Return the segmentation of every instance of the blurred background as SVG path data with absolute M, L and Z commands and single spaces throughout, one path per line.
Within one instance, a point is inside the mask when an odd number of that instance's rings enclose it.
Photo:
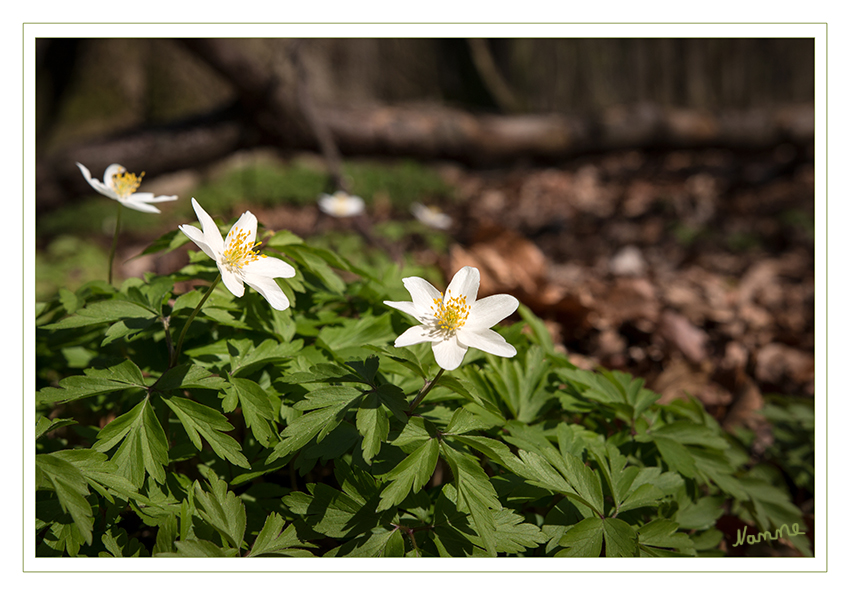
M 797 488 L 797 505 L 811 513 L 814 373 L 814 41 L 810 39 L 41 39 L 37 40 L 37 298 L 104 276 L 115 220 L 115 203 L 94 193 L 74 164 L 81 161 L 97 179 L 115 161 L 145 176 L 140 191 L 180 195 L 156 216 L 125 209 L 115 271 L 117 281 L 152 271 L 168 275 L 187 261 L 186 247 L 157 256 L 140 254 L 158 237 L 196 219 L 189 203 L 192 196 L 223 223 L 250 208 L 269 231 L 286 229 L 375 268 L 403 261 L 430 270 L 435 283 L 467 264 L 482 270 L 482 294 L 511 292 L 543 319 L 559 345 L 579 367 L 607 366 L 640 375 L 667 400 L 693 395 L 758 456 L 783 451 L 782 471 Z M 342 189 L 365 199 L 365 214 L 336 219 L 317 209 L 318 196 Z M 414 202 L 436 207 L 452 218 L 448 229 L 434 229 L 411 214 Z

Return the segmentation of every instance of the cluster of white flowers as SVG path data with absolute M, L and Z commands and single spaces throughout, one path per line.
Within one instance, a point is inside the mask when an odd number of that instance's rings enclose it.
M 456 272 L 444 295 L 424 279 L 417 277 L 403 278 L 403 284 L 413 298 L 411 302 L 384 301 L 387 305 L 413 316 L 420 324 L 410 328 L 396 339 L 395 346 L 401 347 L 430 341 L 436 362 L 445 370 L 454 370 L 460 365 L 469 347 L 504 357 L 513 357 L 517 351 L 503 337 L 490 328 L 517 310 L 519 300 L 505 293 L 477 300 L 480 278 L 478 269 L 466 266 Z M 202 228 L 180 224 L 179 229 L 215 262 L 225 286 L 236 297 L 243 296 L 245 283 L 255 289 L 277 310 L 286 310 L 291 304 L 274 278 L 292 278 L 297 273 L 292 266 L 280 259 L 268 257 L 258 251 L 257 232 L 257 218 L 247 210 L 232 227 L 224 239 L 212 218 L 193 197 L 191 203 Z M 152 193 L 137 193 L 143 174 L 136 176 L 117 163 L 106 168 L 103 182 L 93 179 L 87 167 L 77 163 L 87 182 L 96 190 L 129 208 L 144 212 L 160 213 L 151 203 L 177 200 L 177 196 L 156 196 Z M 350 217 L 362 213 L 365 207 L 362 198 L 339 191 L 331 195 L 323 194 L 318 201 L 321 211 L 336 217 Z M 415 203 L 412 208 L 414 215 L 425 224 L 438 229 L 447 229 L 452 223 L 451 217 L 434 208 Z

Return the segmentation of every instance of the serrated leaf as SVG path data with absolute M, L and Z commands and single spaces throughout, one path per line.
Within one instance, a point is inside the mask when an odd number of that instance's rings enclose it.
M 256 383 L 248 379 L 230 377 L 230 384 L 241 405 L 245 423 L 259 443 L 266 447 L 270 447 L 276 440 L 276 432 L 272 430 L 275 414 L 268 396 L 264 390 Z
M 296 354 L 303 346 L 303 341 L 299 340 L 294 342 L 280 343 L 271 339 L 267 339 L 255 347 L 250 339 L 236 340 L 230 339 L 227 344 L 231 350 L 231 375 L 244 377 L 264 365 L 275 362 L 282 362 Z
M 292 421 L 281 433 L 282 441 L 276 445 L 272 453 L 266 460 L 266 464 L 300 449 L 314 438 L 319 442 L 341 423 L 348 409 L 356 404 L 363 394 L 362 390 L 353 387 L 339 386 L 330 386 L 313 391 L 307 395 L 307 398 L 297 403 L 295 409 L 308 412 Z
M 73 465 L 84 477 L 89 485 L 111 503 L 114 502 L 112 494 L 118 494 L 127 499 L 132 499 L 138 502 L 149 504 L 150 500 L 138 493 L 135 486 L 121 474 L 117 465 L 108 459 L 106 454 L 88 449 L 70 449 L 54 452 L 53 455 Z
M 356 318 L 344 319 L 340 326 L 324 326 L 319 332 L 319 339 L 330 351 L 334 352 L 353 347 L 362 347 L 368 344 L 380 344 L 388 342 L 395 336 L 390 321 L 390 312 L 377 316 L 366 316 L 362 318 Z
M 652 440 L 656 445 L 661 456 L 671 469 L 689 478 L 694 478 L 697 471 L 695 464 L 694 458 L 682 444 L 672 439 L 661 436 L 653 436 Z
M 336 557 L 399 557 L 404 555 L 404 546 L 403 539 L 398 529 L 389 529 L 381 527 L 362 535 L 331 551 L 326 555 Z
M 209 541 L 200 539 L 188 539 L 186 540 L 176 541 L 174 545 L 178 548 L 176 553 L 168 553 L 164 552 L 158 555 L 164 557 L 190 557 L 194 558 L 201 557 L 234 557 L 238 556 L 238 551 L 234 548 L 223 548 Z
M 168 463 L 168 442 L 165 434 L 148 399 L 144 399 L 128 412 L 118 417 L 108 424 L 98 433 L 97 440 L 92 449 L 102 452 L 107 452 L 117 444 L 124 441 L 112 459 L 123 476 L 130 480 L 137 489 L 143 485 L 145 470 L 160 484 L 165 482 L 164 468 Z
M 615 518 L 606 518 L 602 520 L 602 527 L 605 540 L 605 553 L 606 557 L 632 557 L 637 555 L 637 534 L 633 528 L 623 520 Z
M 184 364 L 167 370 L 157 381 L 152 388 L 158 391 L 165 391 L 179 389 L 198 388 L 214 390 L 224 390 L 227 385 L 225 379 L 214 375 L 207 369 L 193 364 Z
M 197 479 L 193 485 L 195 501 L 201 517 L 222 535 L 232 547 L 241 550 L 246 524 L 246 513 L 244 504 L 236 495 L 227 490 L 227 483 L 212 474 L 208 474 L 209 492 L 204 491 Z
M 177 416 L 195 446 L 199 451 L 202 447 L 201 436 L 206 440 L 216 455 L 240 467 L 250 469 L 250 464 L 241 452 L 241 448 L 238 442 L 230 436 L 224 433 L 233 429 L 226 417 L 209 407 L 181 397 L 173 397 L 163 400 Z
M 80 471 L 72 464 L 52 454 L 36 455 L 36 489 L 45 488 L 52 489 L 58 498 L 62 510 L 70 515 L 84 540 L 91 546 L 92 540 L 93 516 L 91 508 L 86 498 L 89 494 L 87 482 Z
M 382 443 L 386 440 L 389 432 L 389 421 L 386 413 L 381 406 L 377 393 L 371 392 L 362 399 L 356 414 L 356 427 L 362 438 L 362 455 L 365 462 L 371 463 L 373 457 L 380 451 Z
M 576 524 L 565 533 L 558 543 L 566 549 L 557 552 L 556 556 L 563 557 L 599 557 L 602 551 L 603 537 L 603 523 L 601 518 L 587 518 Z
M 493 511 L 500 511 L 502 507 L 495 490 L 488 477 L 476 460 L 469 455 L 453 449 L 442 441 L 441 450 L 450 466 L 454 476 L 454 482 L 458 495 L 458 509 L 465 509 L 470 513 L 476 532 L 483 541 L 487 552 L 491 556 L 495 556 L 497 551 Z
M 504 509 L 493 514 L 494 520 L 496 544 L 497 551 L 510 554 L 520 553 L 547 541 L 546 535 L 534 524 L 523 522 L 523 517 L 508 509 Z
M 697 445 L 717 450 L 724 450 L 729 448 L 729 443 L 715 431 L 703 425 L 698 425 L 686 420 L 681 420 L 652 429 L 651 434 L 654 437 L 663 437 L 671 439 L 685 445 Z
M 383 354 L 414 372 L 422 379 L 426 379 L 428 374 L 416 355 L 410 350 L 406 348 L 399 348 L 392 346 L 379 347 L 375 346 L 368 346 L 368 348 Z
M 639 528 L 638 535 L 639 542 L 642 548 L 648 547 L 672 550 L 684 554 L 695 555 L 695 551 L 693 543 L 687 534 L 683 533 L 677 531 L 679 527 L 677 523 L 664 519 L 654 519 L 654 520 Z
M 110 527 L 101 537 L 102 543 L 112 557 L 140 557 L 149 555 L 146 549 L 135 537 L 130 539 L 125 529 L 117 529 Z M 101 557 L 107 556 L 105 552 L 100 552 Z
M 63 379 L 59 382 L 60 388 L 46 387 L 40 390 L 36 395 L 37 403 L 67 402 L 83 398 L 129 389 L 147 389 L 141 371 L 131 360 L 125 360 L 119 364 L 104 370 L 88 369 L 84 371 L 84 376 L 74 376 Z
M 83 309 L 79 310 L 74 314 L 56 323 L 46 325 L 40 328 L 48 330 L 58 330 L 82 327 L 125 319 L 142 319 L 155 318 L 157 313 L 148 308 L 132 302 L 118 299 L 112 299 L 88 304 Z
M 313 555 L 302 548 L 309 547 L 316 547 L 311 544 L 306 544 L 298 539 L 295 526 L 291 524 L 283 531 L 285 520 L 277 513 L 273 512 L 267 517 L 263 527 L 255 540 L 248 557 L 254 557 L 267 555 L 290 556 L 297 556 L 302 557 Z
M 440 448 L 438 440 L 429 439 L 410 454 L 390 471 L 378 477 L 388 483 L 381 493 L 381 499 L 376 511 L 387 510 L 403 501 L 411 491 L 419 490 L 432 476 L 437 462 Z
M 58 418 L 50 419 L 43 416 L 39 415 L 36 427 L 35 438 L 37 440 L 47 433 L 61 427 L 77 424 L 76 420 L 69 418 Z

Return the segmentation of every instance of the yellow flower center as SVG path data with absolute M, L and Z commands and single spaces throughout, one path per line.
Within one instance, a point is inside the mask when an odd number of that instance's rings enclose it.
M 138 176 L 125 170 L 120 173 L 113 174 L 112 178 L 113 188 L 120 197 L 125 198 L 133 194 L 137 190 L 140 185 L 145 172 L 143 172 Z
M 453 297 L 449 294 L 446 299 L 434 299 L 433 302 L 432 310 L 436 319 L 436 326 L 442 331 L 451 333 L 463 327 L 470 312 L 470 308 L 467 304 L 465 296 Z
M 256 248 L 261 242 L 258 241 L 252 244 L 247 241 L 248 232 L 238 227 L 231 236 L 225 249 L 222 256 L 222 264 L 231 270 L 236 269 L 241 269 L 247 264 L 260 258 L 266 258 L 266 255 L 260 254 Z

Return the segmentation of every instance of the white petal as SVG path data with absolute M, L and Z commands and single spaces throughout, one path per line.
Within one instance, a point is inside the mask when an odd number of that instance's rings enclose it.
M 518 307 L 519 303 L 517 299 L 507 294 L 498 294 L 481 299 L 476 301 L 473 305 L 464 328 L 472 330 L 483 329 L 489 328 L 515 312 Z
M 99 193 L 114 199 L 119 198 L 115 192 L 98 180 L 92 178 L 90 171 L 84 166 L 78 162 L 76 164 L 80 169 L 84 177 L 91 187 L 95 189 Z
M 103 179 L 103 182 L 110 190 L 115 191 L 114 186 L 114 182 L 113 177 L 124 173 L 127 171 L 125 167 L 119 164 L 112 164 L 106 168 Z
M 411 302 L 404 302 L 384 301 L 383 303 L 388 306 L 392 307 L 412 316 L 421 322 L 423 321 L 421 316 L 415 305 Z
M 513 357 L 517 353 L 515 348 L 511 345 L 500 335 L 494 331 L 489 329 L 470 330 L 465 327 L 457 331 L 457 338 L 460 343 L 498 356 L 507 357 Z
M 426 327 L 419 325 L 410 328 L 399 336 L 394 343 L 395 347 L 403 347 L 421 343 L 433 341 L 433 338 Z
M 259 258 L 243 266 L 243 270 L 246 276 L 246 282 L 248 282 L 248 276 L 261 276 L 269 278 L 275 278 L 279 277 L 288 278 L 295 276 L 296 272 L 292 266 L 280 259 L 268 256 Z
M 237 234 L 241 230 L 247 231 L 246 241 L 253 246 L 256 238 L 257 226 L 257 219 L 250 211 L 246 211 L 237 221 L 229 231 L 225 240 L 225 245 L 229 245 L 233 236 Z
M 403 279 L 403 284 L 410 294 L 414 305 L 418 311 L 424 314 L 430 312 L 434 305 L 434 299 L 442 303 L 442 297 L 439 291 L 432 285 L 424 279 L 417 277 L 409 277 Z
M 180 225 L 178 228 L 206 254 L 211 258 L 215 260 L 216 258 L 215 254 L 207 244 L 203 232 L 195 227 L 187 224 L 188 225 Z
M 239 276 L 232 272 L 227 268 L 217 264 L 221 274 L 222 280 L 229 291 L 236 297 L 241 297 L 244 293 L 244 288 L 242 280 Z
M 245 283 L 260 293 L 269 303 L 275 310 L 285 310 L 290 306 L 290 302 L 282 290 L 272 278 L 268 277 L 245 274 Z
M 132 199 L 136 201 L 147 203 L 156 203 L 161 202 L 172 201 L 177 200 L 178 196 L 174 195 L 166 196 L 167 195 L 156 196 L 152 193 L 148 192 L 137 192 L 132 195 Z
M 450 337 L 445 340 L 432 343 L 432 348 L 436 361 L 441 368 L 448 371 L 454 370 L 460 365 L 467 350 L 467 347 L 460 345 L 455 337 Z
M 477 295 L 480 284 L 480 274 L 477 268 L 473 267 L 465 266 L 458 271 L 454 276 L 447 289 L 446 294 L 447 296 L 451 295 L 451 298 L 465 297 L 467 305 L 473 305 L 476 300 Z
M 159 209 L 144 202 L 136 200 L 136 195 L 130 195 L 132 196 L 124 199 L 120 198 L 116 199 L 125 206 L 131 209 L 148 213 L 160 213 Z
M 206 212 L 194 198 L 192 198 L 192 205 L 202 226 L 205 242 L 215 255 L 213 258 L 217 260 L 222 253 L 224 248 L 224 243 L 222 239 L 221 234 L 212 218 Z

